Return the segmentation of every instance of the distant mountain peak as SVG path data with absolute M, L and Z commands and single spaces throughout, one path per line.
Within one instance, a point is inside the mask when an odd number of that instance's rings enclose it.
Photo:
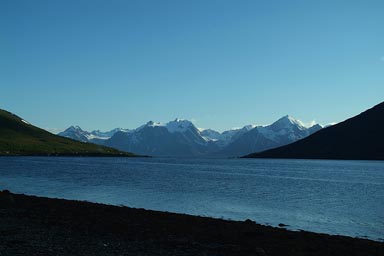
M 175 123 L 188 124 L 192 124 L 192 122 L 188 120 L 185 119 L 175 118 L 175 120 L 168 122 L 171 123 Z
M 184 132 L 188 129 L 193 127 L 197 129 L 193 124 L 193 123 L 187 120 L 183 119 L 176 118 L 176 119 L 165 124 L 158 122 L 156 122 L 150 121 L 136 129 L 137 131 L 140 130 L 145 127 L 163 127 L 167 129 L 170 133 L 179 132 Z
M 293 124 L 302 123 L 300 122 L 296 119 L 293 117 L 289 115 L 286 115 L 282 117 L 275 122 L 289 122 Z
M 242 127 L 234 127 L 227 131 L 222 132 L 224 133 L 227 132 L 238 131 L 242 130 L 244 131 L 248 131 L 254 129 L 256 126 L 257 128 L 257 125 L 251 124 L 247 125 L 246 125 Z
M 124 132 L 126 133 L 132 131 L 128 129 L 119 128 L 115 128 L 113 129 L 108 131 L 94 130 L 91 132 L 89 133 L 99 138 L 108 138 L 112 137 L 115 133 L 120 132 Z
M 242 129 L 249 131 L 250 130 L 255 129 L 253 128 L 257 127 L 257 125 L 253 125 L 252 124 L 248 125 L 245 125 Z
M 80 126 L 76 125 L 72 125 L 69 127 L 64 131 L 83 131 Z
M 273 127 L 281 129 L 288 128 L 293 126 L 297 126 L 300 129 L 307 129 L 312 127 L 318 125 L 315 121 L 312 121 L 308 123 L 305 123 L 289 115 L 285 115 L 270 125 Z
M 191 127 L 195 127 L 192 122 L 191 122 L 187 120 L 176 118 L 175 120 L 167 123 L 166 126 L 166 127 L 170 133 L 179 132 L 184 132 Z
M 161 126 L 165 126 L 163 124 L 159 122 L 150 121 L 146 123 L 146 126 L 150 127 Z
M 76 125 L 71 126 L 65 130 L 57 134 L 60 136 L 69 138 L 84 142 L 92 142 L 102 144 L 99 140 L 104 140 L 108 139 L 113 136 L 116 132 L 128 132 L 131 130 L 125 129 L 117 128 L 110 131 L 104 132 L 97 130 L 90 132 L 83 130 L 80 126 Z
M 321 130 L 304 139 L 288 145 L 269 150 L 259 153 L 249 155 L 249 157 L 268 158 L 287 158 L 310 159 L 326 159 L 377 160 L 384 160 L 384 138 L 382 130 L 384 123 L 384 102 L 383 102 L 361 113 L 342 122 Z
M 206 129 L 198 128 L 199 131 L 201 136 L 207 141 L 216 141 L 222 139 L 222 134 L 219 132 L 212 129 Z

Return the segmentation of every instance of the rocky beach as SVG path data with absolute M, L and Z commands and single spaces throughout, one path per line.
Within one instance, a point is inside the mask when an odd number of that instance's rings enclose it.
M 287 231 L 282 224 L 280 228 L 260 225 L 251 220 L 242 221 L 233 221 L 147 210 L 77 201 L 54 199 L 16 194 L 6 191 L 0 192 L 0 255 L 110 255 L 267 255 L 384 255 L 384 243 L 365 239 L 314 233 L 302 231 Z

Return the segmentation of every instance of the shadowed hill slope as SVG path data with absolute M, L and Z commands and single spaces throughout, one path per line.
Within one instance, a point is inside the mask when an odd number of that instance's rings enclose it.
M 258 153 L 251 154 L 246 156 L 248 158 L 286 158 L 309 159 L 330 159 L 371 160 L 384 160 L 384 101 L 370 109 L 358 115 L 333 126 L 321 130 L 304 139 L 288 145 Z
M 52 134 L 44 130 L 30 124 L 21 118 L 5 110 L 0 110 L 0 155 L 63 155 L 74 156 L 135 156 L 130 153 L 121 152 L 115 149 L 110 148 L 89 143 L 83 143 L 75 141 Z

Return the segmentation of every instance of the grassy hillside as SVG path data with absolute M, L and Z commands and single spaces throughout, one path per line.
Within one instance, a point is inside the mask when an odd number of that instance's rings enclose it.
M 21 118 L 5 110 L 0 110 L 0 155 L 43 155 L 94 156 L 134 156 L 133 154 L 123 152 L 110 148 L 89 143 L 84 143 L 54 135 L 44 130 L 34 126 L 28 123 Z

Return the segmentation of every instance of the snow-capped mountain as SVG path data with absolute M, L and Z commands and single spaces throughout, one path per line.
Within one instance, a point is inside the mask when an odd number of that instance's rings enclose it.
M 194 129 L 193 130 L 198 132 L 198 130 L 193 124 L 193 123 L 187 120 L 184 120 L 176 118 L 175 120 L 167 123 L 166 126 L 165 126 L 170 133 L 181 133 L 185 132 L 190 129 Z
M 214 141 L 221 140 L 222 138 L 222 134 L 220 132 L 210 129 L 199 129 L 200 133 L 200 135 L 204 137 L 207 141 Z
M 127 129 L 120 128 L 116 128 L 109 131 L 104 132 L 99 130 L 94 130 L 90 133 L 93 135 L 103 139 L 107 139 L 111 137 L 117 132 L 128 132 L 131 130 Z
M 173 121 L 171 121 L 165 124 L 157 122 L 150 121 L 136 129 L 136 131 L 138 131 L 146 127 L 163 127 L 167 129 L 170 133 L 180 132 L 184 132 L 193 127 L 194 127 L 197 129 L 193 124 L 193 123 L 187 120 L 179 119 L 177 118 Z
M 201 135 L 199 130 L 193 125 L 193 123 L 187 120 L 175 119 L 176 120 L 164 124 L 151 121 L 130 132 L 118 132 L 104 143 L 105 145 L 126 151 L 133 152 L 144 155 L 167 156 L 194 156 L 203 155 L 209 152 L 215 145 L 208 141 Z
M 100 144 L 126 151 L 144 155 L 161 156 L 240 156 L 288 144 L 303 138 L 321 129 L 321 125 L 306 125 L 293 117 L 285 116 L 268 126 L 262 126 L 248 125 L 241 128 L 232 129 L 221 133 L 211 129 L 199 129 L 191 122 L 187 120 L 176 119 L 167 123 L 160 123 L 151 121 L 137 128 L 132 130 L 117 128 L 107 132 L 103 132 L 96 130 L 89 132 L 83 130 L 77 126 L 70 127 L 59 135 L 81 141 Z
M 208 129 L 200 130 L 200 134 L 207 140 L 214 141 L 219 147 L 223 147 L 229 144 L 235 140 L 240 136 L 246 132 L 247 132 L 257 126 L 254 125 L 247 125 L 241 128 L 236 128 L 229 130 L 225 131 L 221 133 L 217 131 L 210 129 Z
M 58 133 L 59 136 L 68 137 L 66 138 L 71 138 L 71 139 L 83 142 L 89 142 L 97 144 L 104 144 L 105 140 L 109 139 L 111 137 L 117 132 L 123 131 L 124 132 L 129 132 L 129 130 L 128 129 L 116 128 L 110 131 L 104 132 L 103 132 L 99 130 L 95 130 L 91 132 L 85 131 L 78 126 L 70 126 L 70 127 L 65 130 L 65 131 Z
M 65 131 L 58 133 L 59 136 L 61 136 L 73 139 L 79 141 L 84 142 L 88 142 L 91 135 L 89 132 L 83 130 L 78 126 L 70 126 L 70 127 L 65 130 Z
M 240 156 L 248 154 L 251 152 L 258 152 L 277 147 L 291 143 L 308 136 L 322 128 L 321 126 L 317 124 L 307 128 L 303 123 L 289 116 L 285 116 L 268 126 L 258 126 L 244 133 L 239 136 L 224 148 L 216 153 L 220 155 L 233 156 Z

